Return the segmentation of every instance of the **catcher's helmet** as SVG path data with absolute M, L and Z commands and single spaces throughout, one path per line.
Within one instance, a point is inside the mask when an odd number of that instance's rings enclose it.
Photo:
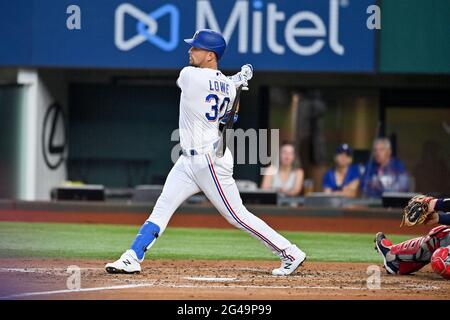
M 203 29 L 195 32 L 195 33 L 192 39 L 184 39 L 185 42 L 196 48 L 202 49 L 214 52 L 217 56 L 218 61 L 222 57 L 227 45 L 225 40 L 221 34 L 212 30 L 208 29 Z
M 446 246 L 448 247 L 441 247 L 436 250 L 433 254 L 431 260 L 431 264 L 433 271 L 437 273 L 443 277 L 443 278 L 448 279 L 450 280 L 450 246 Z

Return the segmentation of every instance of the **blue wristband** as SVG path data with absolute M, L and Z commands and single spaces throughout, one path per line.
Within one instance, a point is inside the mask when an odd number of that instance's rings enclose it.
M 220 120 L 221 125 L 222 124 L 224 124 L 228 121 L 229 115 L 230 114 L 225 114 Z M 238 114 L 236 113 L 233 118 L 233 124 L 237 122 L 238 120 Z
M 450 225 L 450 214 L 446 213 L 442 213 L 442 212 L 437 215 L 439 215 L 439 219 L 438 223 L 444 225 Z
M 450 212 L 450 199 L 438 198 L 435 205 L 435 211 L 437 211 Z

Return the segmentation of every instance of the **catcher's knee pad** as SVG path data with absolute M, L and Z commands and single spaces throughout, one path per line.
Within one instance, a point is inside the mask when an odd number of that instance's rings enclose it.
M 428 248 L 431 252 L 433 252 L 439 248 L 441 247 L 445 247 L 450 245 L 450 227 L 446 226 L 440 226 L 433 228 L 425 238 L 424 242 L 425 242 Z
M 414 238 L 392 246 L 391 249 L 391 254 L 395 255 L 398 260 L 403 261 L 416 261 L 422 256 L 425 237 L 420 237 L 418 238 Z
M 411 239 L 395 245 L 391 246 L 390 254 L 395 256 L 394 262 L 398 268 L 398 273 L 403 275 L 410 274 L 419 270 L 429 263 L 429 258 L 427 258 L 427 254 L 424 243 L 424 237 L 418 237 L 420 238 Z
M 437 273 L 443 277 L 443 278 L 448 279 L 450 280 L 450 246 L 446 246 L 448 247 L 442 247 L 437 249 L 433 254 L 431 260 L 431 264 L 433 271 Z

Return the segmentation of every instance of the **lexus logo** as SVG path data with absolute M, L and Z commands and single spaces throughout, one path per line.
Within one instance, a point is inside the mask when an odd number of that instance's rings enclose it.
M 59 103 L 56 102 L 49 106 L 45 114 L 42 132 L 42 149 L 44 160 L 49 169 L 55 170 L 64 162 L 67 142 L 65 120 L 63 109 Z

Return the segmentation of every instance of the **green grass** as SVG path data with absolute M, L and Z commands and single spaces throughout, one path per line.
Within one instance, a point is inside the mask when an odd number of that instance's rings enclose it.
M 0 222 L 0 257 L 34 257 L 115 259 L 131 244 L 138 230 L 138 226 L 40 223 Z M 242 231 L 238 230 L 183 228 L 168 228 L 163 235 L 148 252 L 146 257 L 152 259 L 209 259 L 220 260 L 231 259 L 241 260 L 249 259 L 254 260 L 277 259 L 261 243 Z M 339 261 L 362 262 L 379 262 L 380 258 L 373 249 L 373 234 L 318 233 L 306 232 L 281 232 L 284 236 L 307 252 L 309 261 Z M 408 236 L 389 236 L 395 242 L 406 240 Z

